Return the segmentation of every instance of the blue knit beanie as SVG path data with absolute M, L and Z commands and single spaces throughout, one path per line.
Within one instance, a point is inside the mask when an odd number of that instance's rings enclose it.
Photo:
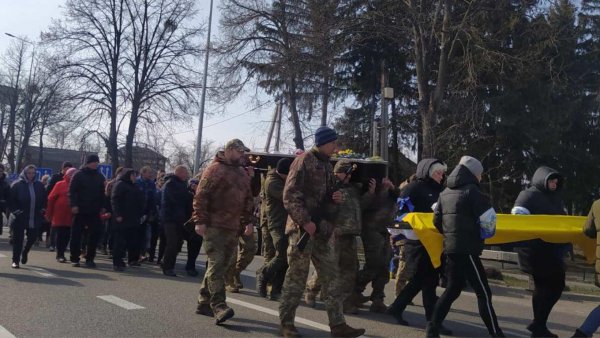
M 320 127 L 319 127 L 315 133 L 315 142 L 316 146 L 321 146 L 331 142 L 337 140 L 337 133 L 332 129 L 328 127 L 324 126 Z

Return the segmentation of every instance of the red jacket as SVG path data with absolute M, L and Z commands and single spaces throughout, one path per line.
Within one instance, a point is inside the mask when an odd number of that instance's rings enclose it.
M 52 227 L 62 227 L 66 226 L 70 227 L 72 223 L 72 216 L 68 193 L 69 189 L 70 178 L 65 175 L 64 179 L 56 184 L 48 197 L 48 203 L 46 212 L 46 216 L 51 222 Z

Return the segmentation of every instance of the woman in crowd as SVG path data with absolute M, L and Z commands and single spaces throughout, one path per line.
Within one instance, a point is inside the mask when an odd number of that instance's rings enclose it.
M 36 178 L 36 167 L 28 164 L 20 175 L 18 180 L 14 182 L 11 187 L 9 203 L 9 207 L 14 217 L 14 230 L 13 237 L 14 243 L 13 247 L 12 268 L 19 268 L 19 260 L 22 264 L 26 264 L 28 260 L 28 254 L 37 237 L 37 232 L 43 220 L 42 211 L 46 204 L 46 192 L 42 183 L 35 180 Z M 23 249 L 23 241 L 26 233 L 27 235 L 27 243 Z
M 56 260 L 61 263 L 65 263 L 66 259 L 64 254 L 70 238 L 70 233 L 72 221 L 72 216 L 68 193 L 70 181 L 73 176 L 78 170 L 74 168 L 69 168 L 64 175 L 63 180 L 58 182 L 51 191 L 48 197 L 48 207 L 46 211 L 46 220 L 51 223 L 52 230 L 56 235 Z

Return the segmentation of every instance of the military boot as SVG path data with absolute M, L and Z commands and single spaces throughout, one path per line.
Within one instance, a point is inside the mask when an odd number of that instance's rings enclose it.
M 222 305 L 219 305 L 213 309 L 216 324 L 219 325 L 227 320 L 232 318 L 234 315 L 234 311 L 226 305 L 224 304 L 220 304 Z
M 316 293 L 307 290 L 305 294 L 305 302 L 308 307 L 315 308 L 316 306 Z
M 370 300 L 371 299 L 367 296 L 364 296 L 360 293 L 355 293 L 357 292 L 353 293 L 352 294 L 349 299 L 355 306 L 359 307 L 364 306 L 362 305 Z
M 236 269 L 233 276 L 233 284 L 239 289 L 243 289 L 243 284 L 241 280 L 241 271 L 237 269 Z
M 382 299 L 375 299 L 377 300 L 373 300 L 371 304 L 369 309 L 371 312 L 378 313 L 385 313 L 386 309 L 387 311 L 387 307 L 384 303 Z
M 281 337 L 290 338 L 300 338 L 301 336 L 298 331 L 294 325 L 282 325 L 279 332 Z
M 331 332 L 331 336 L 334 337 L 357 337 L 361 336 L 365 333 L 365 329 L 359 328 L 360 329 L 355 329 L 349 326 L 345 323 L 334 326 L 330 326 Z
M 239 289 L 236 284 L 234 278 L 228 274 L 225 277 L 225 288 L 227 292 L 235 293 L 239 293 Z
M 267 282 L 265 279 L 264 273 L 262 268 L 256 272 L 256 286 L 258 294 L 262 297 L 265 298 L 267 297 Z
M 214 313 L 212 309 L 208 303 L 199 303 L 196 310 L 196 314 L 204 315 L 210 317 L 214 317 Z

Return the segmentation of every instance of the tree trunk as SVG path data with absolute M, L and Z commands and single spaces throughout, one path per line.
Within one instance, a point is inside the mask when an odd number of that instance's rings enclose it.
M 303 137 L 297 109 L 296 86 L 296 81 L 295 77 L 291 77 L 288 88 L 288 102 L 290 110 L 291 117 L 294 130 L 294 143 L 297 149 L 305 150 Z
M 328 105 L 330 98 L 330 71 L 330 67 L 327 67 L 324 77 L 322 87 L 322 91 L 321 95 L 322 95 L 321 118 L 321 126 L 327 126 L 328 110 Z
M 125 150 L 125 167 L 129 168 L 133 168 L 133 145 L 135 137 L 136 128 L 139 120 L 139 116 L 140 104 L 139 99 L 135 98 L 132 104 L 132 109 L 130 118 L 129 122 L 128 133 L 126 137 Z

